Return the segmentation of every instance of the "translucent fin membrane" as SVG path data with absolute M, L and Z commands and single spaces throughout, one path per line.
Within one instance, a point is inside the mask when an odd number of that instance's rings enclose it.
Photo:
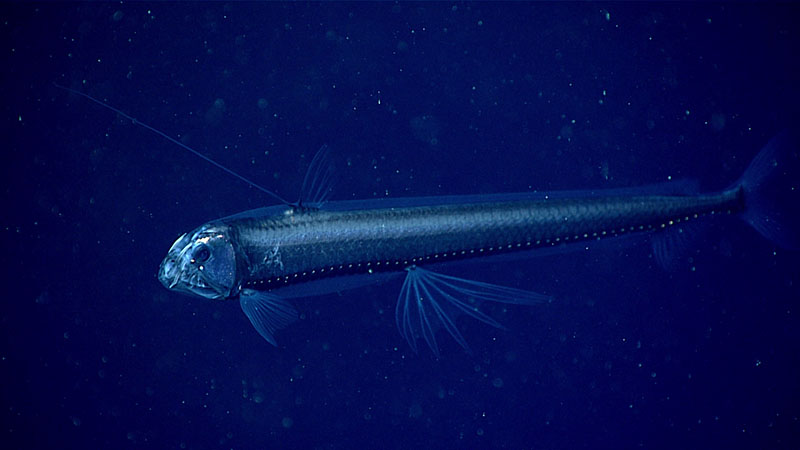
M 797 135 L 793 132 L 783 131 L 772 139 L 753 160 L 741 178 L 732 188 L 744 190 L 745 211 L 742 218 L 762 235 L 783 248 L 800 250 L 800 147 Z
M 489 325 L 503 329 L 502 325 L 478 309 L 481 303 L 485 301 L 513 304 L 531 305 L 549 301 L 551 297 L 533 292 L 439 274 L 414 266 L 407 268 L 407 275 L 400 293 L 396 309 L 396 323 L 401 334 L 415 352 L 418 352 L 417 341 L 421 336 L 436 356 L 440 355 L 436 334 L 437 330 L 443 327 L 465 350 L 469 351 L 469 345 L 453 321 L 458 314 L 466 314 Z
M 300 198 L 296 206 L 318 208 L 327 201 L 333 190 L 333 186 L 335 181 L 335 171 L 330 154 L 330 149 L 327 145 L 323 145 L 317 152 L 311 162 L 308 168 L 302 185 Z
M 668 228 L 668 229 L 653 236 L 652 241 L 653 256 L 660 267 L 665 270 L 670 271 L 678 269 L 683 259 L 689 254 L 693 244 L 702 239 L 707 223 L 702 225 L 696 222 L 692 223 L 686 223 Z
M 246 289 L 240 294 L 240 304 L 242 309 L 252 324 L 261 336 L 273 345 L 278 346 L 273 336 L 277 330 L 284 328 L 293 322 L 297 319 L 297 313 L 293 306 L 286 300 L 273 294 Z

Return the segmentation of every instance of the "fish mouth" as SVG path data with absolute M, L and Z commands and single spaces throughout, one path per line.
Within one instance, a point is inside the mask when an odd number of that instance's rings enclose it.
M 179 264 L 168 256 L 168 257 L 163 260 L 158 271 L 158 279 L 166 288 L 172 290 L 177 286 L 180 281 L 180 277 Z
M 161 263 L 159 269 L 157 276 L 159 280 L 167 289 L 174 290 L 178 285 L 181 280 L 181 273 L 183 268 L 180 262 L 182 256 L 182 252 L 189 240 L 185 232 L 173 244 L 170 248 L 167 255 Z

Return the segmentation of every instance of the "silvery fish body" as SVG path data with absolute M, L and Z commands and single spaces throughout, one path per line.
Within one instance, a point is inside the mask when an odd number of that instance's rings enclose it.
M 654 255 L 663 264 L 668 264 L 676 248 L 686 244 L 686 223 L 717 214 L 737 215 L 770 241 L 787 249 L 800 249 L 800 157 L 795 133 L 782 131 L 758 153 L 740 179 L 723 191 L 703 194 L 676 185 L 616 191 L 590 191 L 543 194 L 529 193 L 479 196 L 327 202 L 333 173 L 326 145 L 312 159 L 298 203 L 291 203 L 177 140 L 90 95 L 56 84 L 56 86 L 97 104 L 158 135 L 284 204 L 247 212 L 213 221 L 177 238 L 162 262 L 157 277 L 167 289 L 214 300 L 238 299 L 243 310 L 260 335 L 275 345 L 274 332 L 294 321 L 298 315 L 286 298 L 325 294 L 379 281 L 392 274 L 405 276 L 394 313 L 399 331 L 416 352 L 418 339 L 423 338 L 434 353 L 439 354 L 436 332 L 443 327 L 463 348 L 469 349 L 453 318 L 462 313 L 496 327 L 502 326 L 479 308 L 484 301 L 529 305 L 549 301 L 546 295 L 438 273 L 430 268 L 459 260 L 519 257 L 546 248 L 557 249 L 625 235 L 652 234 Z
M 258 213 L 211 222 L 184 236 L 174 245 L 159 275 L 168 287 L 178 287 L 213 299 L 234 298 L 244 289 L 277 291 L 287 286 L 323 278 L 391 271 L 402 271 L 410 267 L 461 259 L 476 258 L 614 237 L 619 235 L 663 230 L 711 214 L 740 212 L 744 207 L 742 190 L 737 188 L 720 193 L 706 195 L 594 196 L 574 198 L 531 194 L 536 199 L 495 201 L 489 195 L 482 202 L 460 203 L 458 198 L 406 200 L 406 204 L 422 201 L 431 204 L 422 206 L 380 207 L 369 209 L 350 209 L 348 202 L 333 202 L 322 209 L 283 207 L 262 216 Z
M 263 337 L 275 345 L 274 332 L 292 322 L 297 315 L 287 298 L 324 294 L 379 281 L 389 274 L 405 276 L 395 311 L 398 329 L 415 351 L 421 337 L 438 356 L 437 330 L 444 328 L 464 349 L 469 347 L 455 323 L 455 315 L 465 314 L 494 326 L 502 326 L 479 308 L 484 301 L 528 305 L 549 301 L 548 295 L 437 273 L 438 266 L 459 260 L 522 257 L 545 248 L 558 249 L 626 235 L 652 234 L 655 255 L 661 262 L 669 260 L 688 224 L 711 215 L 737 215 L 774 243 L 793 249 L 800 247 L 798 217 L 791 212 L 800 209 L 800 190 L 797 185 L 800 161 L 794 139 L 785 132 L 772 140 L 756 157 L 739 181 L 722 191 L 702 194 L 679 184 L 620 191 L 591 191 L 357 201 L 302 203 L 253 210 L 208 223 L 180 237 L 170 249 L 159 270 L 159 280 L 170 289 L 212 299 L 238 299 L 248 318 Z

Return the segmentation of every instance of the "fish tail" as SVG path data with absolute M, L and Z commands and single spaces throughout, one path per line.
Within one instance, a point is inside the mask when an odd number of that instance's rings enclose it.
M 800 249 L 800 153 L 798 149 L 798 136 L 786 129 L 769 141 L 752 161 L 742 176 L 731 188 L 740 190 L 745 206 L 741 218 L 767 239 L 786 249 Z

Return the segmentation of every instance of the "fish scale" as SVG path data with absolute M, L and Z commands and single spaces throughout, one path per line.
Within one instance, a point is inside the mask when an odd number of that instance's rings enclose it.
M 221 223 L 231 230 L 236 249 L 250 262 L 244 284 L 252 286 L 279 286 L 344 273 L 361 273 L 403 269 L 408 266 L 455 259 L 474 258 L 493 253 L 523 251 L 541 247 L 605 238 L 633 232 L 651 232 L 709 214 L 739 212 L 745 207 L 741 189 L 735 188 L 720 193 L 692 196 L 620 196 L 429 206 L 346 211 L 292 210 L 266 218 L 232 219 Z

